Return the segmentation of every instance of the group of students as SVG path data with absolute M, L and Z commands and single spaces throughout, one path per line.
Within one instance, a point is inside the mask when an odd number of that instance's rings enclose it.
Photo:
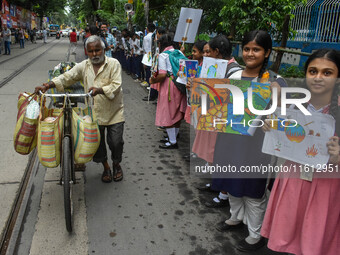
M 320 176 L 315 174 L 311 180 L 304 180 L 292 173 L 288 176 L 277 177 L 273 185 L 269 185 L 267 175 L 260 178 L 228 178 L 228 175 L 213 175 L 212 182 L 199 188 L 204 191 L 219 191 L 219 195 L 206 205 L 210 207 L 222 207 L 220 206 L 230 204 L 230 217 L 215 225 L 218 231 L 231 231 L 244 225 L 248 228 L 249 235 L 237 244 L 237 249 L 246 252 L 256 250 L 262 247 L 266 244 L 264 237 L 269 239 L 267 245 L 272 250 L 285 253 L 314 255 L 327 254 L 332 255 L 340 253 L 340 204 L 337 197 L 340 191 L 340 179 L 327 177 L 327 172 Z M 272 41 L 270 36 L 266 31 L 256 30 L 245 34 L 242 41 L 242 54 L 245 68 L 241 68 L 232 56 L 231 44 L 225 36 L 219 35 L 207 42 L 197 40 L 192 49 L 192 58 L 202 66 L 203 56 L 228 60 L 226 78 L 252 81 L 270 84 L 271 89 L 275 88 L 279 91 L 288 85 L 283 78 L 266 69 L 272 49 Z M 190 124 L 190 99 L 178 89 L 174 81 L 174 73 L 169 56 L 175 50 L 171 35 L 166 33 L 156 38 L 159 53 L 156 60 L 157 68 L 149 80 L 152 87 L 158 90 L 158 96 L 155 125 L 165 127 L 167 135 L 161 142 L 160 149 L 174 149 L 178 148 L 177 140 L 180 124 L 184 118 Z M 253 136 L 248 136 L 197 130 L 192 150 L 195 155 L 213 165 L 225 166 L 232 165 L 238 169 L 242 166 L 256 166 L 267 165 L 271 163 L 271 156 L 262 152 L 262 148 L 265 132 L 270 132 L 270 127 L 267 123 L 263 128 L 257 128 Z M 338 123 L 338 90 L 340 74 L 340 51 L 328 49 L 315 50 L 305 63 L 306 87 L 312 95 L 307 107 L 310 113 L 317 112 L 332 115 Z M 338 134 L 334 134 L 326 145 L 328 149 L 330 167 L 339 165 L 339 156 L 340 150 Z M 295 162 L 286 161 L 284 165 L 299 165 Z M 190 91 L 192 83 L 190 79 L 186 87 Z

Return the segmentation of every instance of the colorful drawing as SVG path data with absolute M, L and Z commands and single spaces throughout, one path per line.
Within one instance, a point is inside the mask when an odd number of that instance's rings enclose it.
M 316 149 L 314 143 L 313 146 L 308 148 L 306 151 L 306 155 L 309 157 L 316 157 L 314 156 L 318 155 L 318 150 Z
M 300 143 L 303 141 L 306 135 L 306 133 L 304 129 L 301 125 L 298 124 L 294 127 L 290 127 L 290 126 L 285 128 L 285 133 L 288 139 L 293 142 Z
M 203 57 L 202 69 L 201 70 L 200 77 L 203 78 L 218 78 L 222 79 L 225 78 L 226 71 L 227 69 L 228 61 L 223 59 L 218 59 L 207 57 Z
M 250 127 L 249 122 L 259 117 L 250 112 L 248 106 L 248 88 L 252 86 L 253 92 L 252 97 L 253 101 L 253 105 L 255 109 L 261 110 L 265 109 L 270 100 L 270 96 L 271 94 L 269 84 L 261 84 L 256 82 L 224 79 L 195 78 L 193 81 L 193 87 L 191 91 L 191 109 L 197 120 L 197 124 L 196 128 L 200 130 L 212 131 L 237 134 L 246 135 L 253 135 L 251 130 L 255 131 L 255 129 Z M 216 84 L 230 84 L 238 87 L 243 92 L 245 112 L 243 115 L 233 115 L 233 96 L 229 89 L 214 88 Z M 202 94 L 206 94 L 207 102 L 206 114 L 202 116 Z M 246 123 L 243 125 L 239 123 Z
M 179 75 L 177 75 L 183 79 L 187 79 L 186 72 L 186 64 L 184 59 L 180 59 L 182 60 L 179 60 Z
M 216 78 L 217 72 L 218 64 L 214 64 L 216 65 L 212 65 L 208 68 L 207 75 L 206 77 L 209 78 Z
M 327 163 L 329 159 L 328 149 L 326 145 L 329 140 L 329 138 L 333 136 L 335 131 L 335 119 L 328 115 L 316 112 L 313 112 L 311 116 L 304 115 L 300 110 L 294 109 L 287 109 L 286 116 L 280 115 L 282 109 L 278 108 L 276 112 L 270 118 L 275 120 L 274 122 L 273 128 L 270 132 L 266 132 L 263 144 L 262 152 L 306 165 L 321 166 Z M 277 141 L 280 141 L 282 147 L 279 147 Z M 289 122 L 288 119 L 293 120 Z
M 186 71 L 186 76 L 189 78 L 197 78 L 199 73 L 198 70 L 198 61 L 196 60 L 187 60 L 185 61 Z

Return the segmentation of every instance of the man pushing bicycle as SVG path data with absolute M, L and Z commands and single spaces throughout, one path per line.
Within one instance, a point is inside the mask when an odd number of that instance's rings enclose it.
M 120 163 L 122 159 L 123 147 L 124 143 L 123 139 L 124 121 L 125 123 L 124 115 L 123 94 L 121 85 L 122 81 L 121 74 L 121 67 L 118 61 L 113 58 L 109 58 L 105 56 L 105 45 L 99 36 L 93 35 L 86 40 L 85 47 L 88 54 L 88 58 L 75 66 L 70 70 L 59 76 L 54 78 L 49 82 L 35 88 L 36 92 L 40 91 L 45 92 L 49 89 L 54 87 L 59 91 L 64 91 L 64 87 L 70 86 L 76 82 L 83 81 L 85 91 L 92 92 L 92 96 L 96 96 L 94 103 L 94 110 L 99 124 L 101 139 L 99 148 L 93 158 L 94 162 L 103 164 L 104 170 L 101 178 L 103 182 L 108 183 L 114 181 L 121 181 L 123 178 L 123 172 Z M 107 143 L 111 151 L 111 158 L 113 162 L 112 171 L 108 163 L 108 159 L 107 154 L 105 138 L 105 128 L 107 131 Z

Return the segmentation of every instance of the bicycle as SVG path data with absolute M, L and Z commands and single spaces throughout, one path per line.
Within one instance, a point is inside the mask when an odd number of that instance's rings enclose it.
M 91 97 L 92 92 L 85 94 L 71 94 L 67 93 L 63 94 L 43 94 L 40 90 L 40 94 L 49 97 L 63 97 L 65 102 L 58 102 L 54 105 L 57 107 L 62 107 L 64 114 L 64 124 L 62 140 L 61 153 L 61 160 L 60 169 L 61 171 L 59 184 L 63 186 L 64 196 L 64 204 L 65 218 L 66 228 L 68 232 L 72 232 L 73 220 L 73 207 L 72 194 L 73 184 L 76 184 L 75 172 L 74 167 L 74 156 L 72 132 L 72 106 L 76 106 L 77 103 L 70 102 L 72 97 Z

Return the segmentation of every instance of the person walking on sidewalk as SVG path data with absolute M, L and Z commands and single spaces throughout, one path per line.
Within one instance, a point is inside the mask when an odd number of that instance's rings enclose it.
M 51 88 L 56 87 L 58 91 L 63 91 L 64 87 L 68 87 L 78 81 L 83 81 L 85 91 L 92 91 L 92 96 L 95 96 L 94 105 L 94 110 L 97 117 L 101 135 L 100 145 L 93 159 L 93 162 L 102 163 L 104 167 L 102 178 L 103 182 L 108 183 L 114 181 L 121 181 L 123 178 L 123 172 L 120 163 L 122 160 L 123 147 L 124 143 L 123 139 L 124 121 L 124 112 L 121 71 L 121 67 L 118 61 L 114 58 L 106 57 L 104 52 L 105 44 L 98 35 L 92 35 L 86 41 L 85 46 L 89 58 L 78 64 L 70 70 L 35 89 L 36 92 L 40 91 L 44 92 Z M 107 132 L 107 143 L 111 151 L 111 158 L 113 162 L 113 176 L 108 161 L 105 138 L 105 129 Z
M 3 55 L 10 55 L 11 51 L 10 47 L 11 41 L 11 32 L 9 28 L 5 25 L 5 30 L 3 32 L 3 37 L 5 45 L 5 54 Z

